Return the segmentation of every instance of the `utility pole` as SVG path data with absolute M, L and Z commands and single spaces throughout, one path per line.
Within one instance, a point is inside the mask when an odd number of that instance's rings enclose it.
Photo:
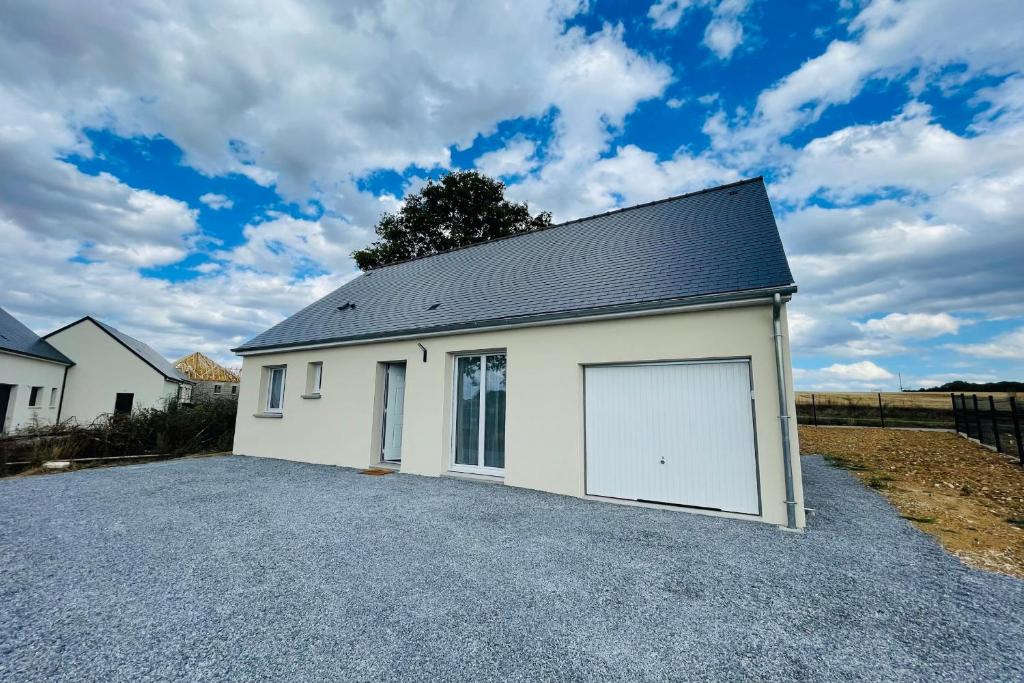
M 901 372 L 898 372 L 899 386 L 900 392 L 904 391 L 902 383 L 902 379 Z

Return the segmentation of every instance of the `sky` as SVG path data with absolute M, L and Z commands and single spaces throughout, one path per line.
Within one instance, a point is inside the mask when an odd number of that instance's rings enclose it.
M 88 313 L 150 344 L 172 360 L 196 350 L 236 366 L 230 350 L 357 275 L 350 253 L 372 241 L 375 222 L 428 180 L 454 169 L 477 169 L 503 179 L 510 197 L 565 220 L 763 174 L 799 290 L 789 308 L 795 387 L 807 390 L 883 390 L 934 385 L 951 380 L 1024 380 L 1024 3 L 1017 0 L 826 1 L 714 0 L 453 2 L 110 0 L 90 3 L 10 0 L 0 9 L 0 305 L 41 334 Z

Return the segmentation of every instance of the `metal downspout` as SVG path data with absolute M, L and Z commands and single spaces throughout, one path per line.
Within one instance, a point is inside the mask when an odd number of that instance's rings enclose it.
M 781 294 L 775 293 L 773 297 L 773 330 L 780 414 L 780 425 L 782 436 L 783 455 L 785 475 L 785 488 L 787 512 L 787 528 L 796 530 L 796 506 L 792 468 L 792 460 L 790 430 L 790 419 L 785 381 L 785 368 L 783 352 L 780 314 L 781 308 Z
M 61 391 L 56 419 L 57 426 L 59 425 L 61 420 L 63 404 L 69 366 L 65 365 L 62 380 Z

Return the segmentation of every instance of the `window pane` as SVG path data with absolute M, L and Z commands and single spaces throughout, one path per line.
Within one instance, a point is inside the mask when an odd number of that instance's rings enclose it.
M 505 457 L 505 424 L 506 402 L 506 356 L 502 355 L 486 356 L 485 405 L 484 464 L 488 467 L 503 468 Z
M 284 372 L 282 368 L 275 368 L 271 370 L 268 407 L 273 410 L 277 410 L 281 409 Z
M 314 393 L 320 393 L 321 388 L 322 374 L 322 365 L 323 364 L 319 363 L 314 365 L 314 374 L 313 389 Z
M 456 393 L 455 460 L 456 464 L 471 465 L 479 465 L 479 411 L 480 389 L 480 357 L 458 357 L 457 361 L 456 376 Z

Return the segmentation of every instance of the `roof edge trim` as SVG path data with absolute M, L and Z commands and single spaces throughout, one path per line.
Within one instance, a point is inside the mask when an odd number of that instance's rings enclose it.
M 53 363 L 61 366 L 70 367 L 75 365 L 75 363 L 69 359 L 67 362 L 52 358 L 46 357 L 41 355 L 29 353 L 21 351 L 16 351 L 8 348 L 0 347 L 0 353 L 4 353 L 16 356 Z
M 665 314 L 687 309 L 729 307 L 744 303 L 760 303 L 762 299 L 770 299 L 776 292 L 787 299 L 798 291 L 794 282 L 789 285 L 664 300 L 634 304 L 536 314 L 511 318 L 502 318 L 430 328 L 402 330 L 380 335 L 365 335 L 252 347 L 239 346 L 230 350 L 242 356 L 316 348 L 375 343 L 407 339 L 415 339 L 511 328 L 554 325 L 601 319 L 610 319 Z
M 90 321 L 99 329 L 167 380 L 179 384 L 183 383 L 194 384 L 191 380 L 173 377 L 164 372 L 108 330 L 95 319 L 91 316 L 85 316 L 79 319 L 43 336 L 42 339 L 46 339 L 50 337 L 73 327 L 85 321 Z

